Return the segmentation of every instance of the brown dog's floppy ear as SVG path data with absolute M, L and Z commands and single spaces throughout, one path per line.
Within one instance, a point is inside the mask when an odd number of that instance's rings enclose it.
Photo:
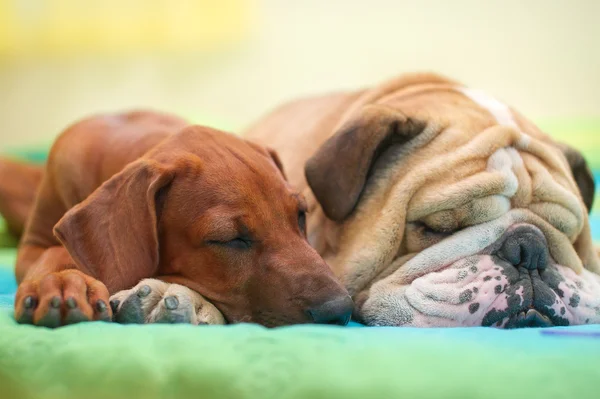
M 284 170 L 283 165 L 276 151 L 270 148 L 257 143 L 252 141 L 247 140 L 246 143 L 248 144 L 257 151 L 263 155 L 264 155 L 271 159 L 275 165 L 279 170 L 283 176 L 284 180 L 288 180 Z
M 354 209 L 362 192 L 373 165 L 382 152 L 393 145 L 406 143 L 424 130 L 425 123 L 407 117 L 398 111 L 381 106 L 371 105 L 360 110 L 358 115 L 346 123 L 331 137 L 318 150 L 307 162 L 305 166 L 305 173 L 308 183 L 327 216 L 332 220 L 340 221 L 347 217 Z
M 161 210 L 156 204 L 161 191 L 169 185 L 173 178 L 173 173 L 156 164 L 144 160 L 133 163 L 99 187 L 84 201 L 67 212 L 54 228 L 54 234 L 66 248 L 77 264 L 94 277 L 104 282 L 110 290 L 130 288 L 143 278 L 153 274 L 157 269 L 159 260 L 157 223 Z
M 593 175 L 585 159 L 581 153 L 575 149 L 563 143 L 559 143 L 559 147 L 566 158 L 575 181 L 578 186 L 584 202 L 587 208 L 588 212 L 590 212 L 592 208 L 595 194 L 595 184 Z

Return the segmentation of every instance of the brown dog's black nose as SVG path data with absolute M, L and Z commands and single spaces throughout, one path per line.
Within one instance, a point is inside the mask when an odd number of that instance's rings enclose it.
M 307 310 L 308 315 L 311 317 L 314 323 L 325 324 L 346 325 L 350 320 L 354 308 L 354 304 L 350 296 L 343 296 L 326 302 L 320 305 Z
M 541 233 L 534 228 L 524 225 L 516 228 L 507 238 L 498 252 L 498 256 L 509 262 L 516 267 L 523 267 L 530 270 L 540 269 L 541 270 L 547 267 L 549 255 L 546 242 Z

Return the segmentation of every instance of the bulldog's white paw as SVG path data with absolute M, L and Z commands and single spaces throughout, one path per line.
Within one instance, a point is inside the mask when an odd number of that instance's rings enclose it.
M 124 324 L 165 323 L 187 323 L 195 325 L 208 324 L 225 324 L 224 318 L 217 308 L 198 293 L 182 285 L 168 283 L 155 279 L 144 279 L 131 289 L 118 292 L 110 297 L 110 302 L 113 312 L 113 321 Z

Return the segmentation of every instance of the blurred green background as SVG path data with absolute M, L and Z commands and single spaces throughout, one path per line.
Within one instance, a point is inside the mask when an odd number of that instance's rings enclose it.
M 406 71 L 429 70 L 441 72 L 489 92 L 511 104 L 544 127 L 585 149 L 589 156 L 600 155 L 600 95 L 600 1 L 526 0 L 481 1 L 329 0 L 216 0 L 178 1 L 156 0 L 0 0 L 0 152 L 47 145 L 64 127 L 79 118 L 94 112 L 146 107 L 175 112 L 195 121 L 236 132 L 281 102 L 307 94 L 367 86 Z

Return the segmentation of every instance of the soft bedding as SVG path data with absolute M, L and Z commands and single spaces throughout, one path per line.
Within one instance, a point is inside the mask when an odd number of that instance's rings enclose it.
M 12 271 L 15 256 L 14 241 L 5 235 L 0 238 L 0 323 L 0 398 L 142 398 L 146 399 L 175 397 L 214 398 L 504 398 L 600 398 L 600 325 L 512 330 L 485 328 L 428 329 L 406 328 L 363 328 L 356 323 L 348 327 L 298 326 L 270 330 L 254 325 L 214 326 L 165 325 L 127 326 L 100 322 L 79 324 L 53 330 L 17 325 L 12 317 L 13 296 L 16 286 Z M 600 121 L 555 122 L 541 125 L 583 150 L 600 182 L 600 134 Z M 600 209 L 596 205 L 591 217 L 594 239 L 600 242 Z

